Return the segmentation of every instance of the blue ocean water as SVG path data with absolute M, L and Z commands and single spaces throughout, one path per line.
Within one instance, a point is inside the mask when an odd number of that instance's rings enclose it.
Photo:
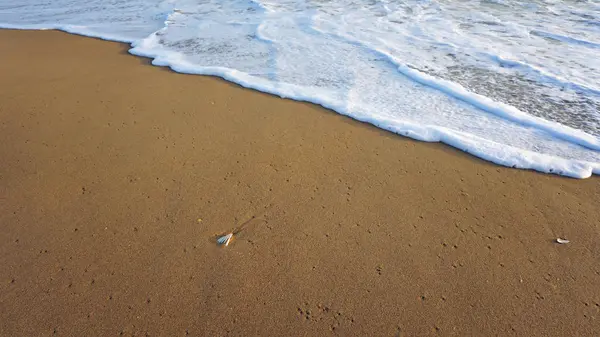
M 251 0 L 0 0 L 0 27 L 23 29 L 59 29 L 73 33 L 130 43 L 132 54 L 153 58 L 154 65 L 167 66 L 178 72 L 218 76 L 247 87 L 292 99 L 314 102 L 348 116 L 417 140 L 442 142 L 497 164 L 581 178 L 600 173 L 600 5 L 597 1 L 437 0 L 283 0 L 279 1 Z

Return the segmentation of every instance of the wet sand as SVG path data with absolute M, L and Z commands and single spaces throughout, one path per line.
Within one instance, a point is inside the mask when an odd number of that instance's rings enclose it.
M 50 31 L 4 31 L 0 31 L 0 278 L 0 336 L 222 336 L 226 335 L 297 336 L 345 335 L 398 336 L 452 335 L 461 336 L 594 336 L 600 327 L 600 179 L 576 180 L 495 166 L 443 145 L 413 141 L 336 114 L 315 105 L 291 101 L 244 89 L 218 79 L 178 74 L 128 54 L 126 45 Z M 215 237 L 244 225 L 227 248 L 216 247 Z M 556 237 L 569 238 L 570 244 L 554 244 Z

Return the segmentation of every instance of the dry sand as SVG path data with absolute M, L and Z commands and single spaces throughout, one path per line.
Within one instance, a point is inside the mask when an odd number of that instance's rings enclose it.
M 128 54 L 126 45 L 48 31 L 0 31 L 0 336 L 186 336 L 254 335 L 269 336 L 363 335 L 382 336 L 450 335 L 595 336 L 600 328 L 600 179 L 575 180 L 494 166 L 442 145 L 412 141 L 341 116 L 314 105 L 285 100 L 238 87 L 215 78 L 177 74 Z M 232 230 L 253 217 L 227 248 L 217 248 L 214 236 Z M 563 236 L 572 242 L 561 246 L 552 241 Z

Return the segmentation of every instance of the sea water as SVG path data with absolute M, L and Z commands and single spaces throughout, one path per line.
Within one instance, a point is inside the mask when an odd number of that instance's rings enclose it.
M 539 0 L 535 1 L 491 0 L 209 0 L 0 0 L 0 27 L 22 29 L 58 29 L 73 33 L 130 43 L 132 54 L 153 58 L 154 65 L 167 66 L 178 72 L 218 76 L 246 87 L 292 99 L 312 102 L 395 133 L 423 141 L 442 142 L 497 164 L 581 178 L 600 173 L 600 2 L 589 0 Z

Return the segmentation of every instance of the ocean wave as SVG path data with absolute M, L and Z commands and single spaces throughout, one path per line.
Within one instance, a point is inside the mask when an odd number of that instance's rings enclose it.
M 0 6 L 0 27 L 16 29 L 57 29 L 77 34 L 130 43 L 132 54 L 151 58 L 154 65 L 167 66 L 177 72 L 217 76 L 249 88 L 296 100 L 312 102 L 353 118 L 401 135 L 428 142 L 442 142 L 481 158 L 501 165 L 581 178 L 600 173 L 600 139 L 582 130 L 596 129 L 594 118 L 580 122 L 574 114 L 553 112 L 561 104 L 567 112 L 573 109 L 567 102 L 574 95 L 591 103 L 577 106 L 588 110 L 587 116 L 598 115 L 600 78 L 600 63 L 588 57 L 599 36 L 576 15 L 565 15 L 570 9 L 567 5 L 545 4 L 533 6 L 507 1 L 493 2 L 409 1 L 400 3 L 383 0 L 374 2 L 339 0 L 325 2 L 246 0 L 170 0 L 162 1 L 124 0 L 107 3 L 97 0 L 76 4 L 62 0 L 40 6 L 41 1 L 25 0 L 17 6 Z M 565 21 L 579 24 L 580 35 L 590 38 L 573 38 L 571 33 L 560 29 Z M 528 102 L 528 111 L 523 111 L 503 99 L 512 93 L 519 100 Z M 540 102 L 557 94 L 562 98 L 550 110 Z M 555 28 L 552 37 L 538 28 L 540 21 Z M 499 78 L 504 78 L 502 86 L 493 87 Z M 544 110 L 544 114 L 535 113 L 538 108 Z M 534 84 L 536 91 L 526 91 Z M 560 48 L 569 48 L 562 54 Z

